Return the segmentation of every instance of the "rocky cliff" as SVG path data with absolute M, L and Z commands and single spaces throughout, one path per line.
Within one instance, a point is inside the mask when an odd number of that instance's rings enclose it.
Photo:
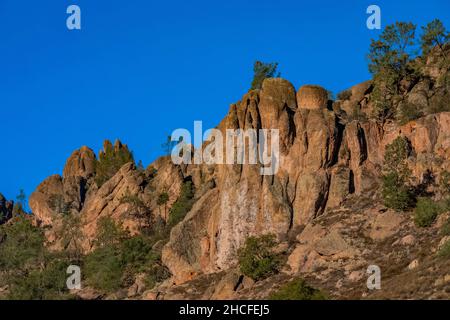
M 194 203 L 186 217 L 171 230 L 170 237 L 162 249 L 162 261 L 172 274 L 171 278 L 145 294 L 144 298 L 264 298 L 273 288 L 299 274 L 340 298 L 376 295 L 364 289 L 366 267 L 371 264 L 378 264 L 385 272 L 392 297 L 408 297 L 408 292 L 396 292 L 397 283 L 413 276 L 421 286 L 432 286 L 432 291 L 423 289 L 423 297 L 448 295 L 448 261 L 436 262 L 432 255 L 423 253 L 424 248 L 430 252 L 438 250 L 446 240 L 437 231 L 445 219 L 445 215 L 430 229 L 421 230 L 415 227 L 410 213 L 397 213 L 382 205 L 379 189 L 386 146 L 400 136 L 406 138 L 412 148 L 407 163 L 414 181 L 431 193 L 437 190 L 436 183 L 444 172 L 450 171 L 450 112 L 433 113 L 402 125 L 394 121 L 381 122 L 367 119 L 374 105 L 371 100 L 372 84 L 370 80 L 350 88 L 346 97 L 333 102 L 325 89 L 314 85 L 305 85 L 296 90 L 289 81 L 279 78 L 265 79 L 261 89 L 248 92 L 236 103 L 231 105 L 228 113 L 217 127 L 224 135 L 227 129 L 279 129 L 280 145 L 279 171 L 273 176 L 260 175 L 260 164 L 210 165 L 174 165 L 169 157 L 160 158 L 145 170 L 137 168 L 133 163 L 127 163 L 101 186 L 95 180 L 97 155 L 85 146 L 73 153 L 67 161 L 62 176 L 56 175 L 44 180 L 30 198 L 30 205 L 37 225 L 46 226 L 46 234 L 51 245 L 58 249 L 58 225 L 63 214 L 80 215 L 85 238 L 83 248 L 87 252 L 92 249 L 99 219 L 106 216 L 118 221 L 133 234 L 139 233 L 158 219 L 167 220 L 167 214 L 180 195 L 183 182 L 192 181 L 195 190 Z M 279 251 L 285 256 L 286 262 L 281 273 L 257 284 L 241 275 L 237 267 L 237 252 L 250 235 L 276 234 Z M 442 87 L 437 80 L 444 71 L 429 66 L 427 79 L 405 84 L 404 100 L 429 108 L 440 94 Z M 169 196 L 163 211 L 157 198 L 163 192 Z M 422 277 L 418 274 L 432 269 L 435 275 Z M 132 195 L 136 201 L 123 201 Z M 118 141 L 114 148 L 123 148 Z
M 0 195 L 0 224 L 2 224 L 6 222 L 10 219 L 11 219 L 13 211 L 14 203 L 13 201 L 7 201 L 5 197 L 1 194 Z

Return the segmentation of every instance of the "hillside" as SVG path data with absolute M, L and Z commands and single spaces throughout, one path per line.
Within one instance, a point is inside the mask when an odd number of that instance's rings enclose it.
M 266 78 L 260 89 L 250 90 L 236 103 L 231 105 L 228 113 L 216 128 L 225 135 L 226 129 L 279 129 L 280 147 L 279 170 L 275 175 L 260 175 L 261 164 L 241 164 L 225 165 L 189 164 L 175 165 L 168 156 L 160 158 L 145 169 L 135 164 L 127 145 L 107 141 L 99 155 L 85 145 L 70 156 L 61 175 L 54 175 L 42 182 L 29 199 L 32 216 L 12 215 L 10 204 L 0 195 L 0 222 L 13 227 L 21 219 L 31 219 L 36 237 L 42 236 L 46 255 L 55 255 L 55 260 L 80 264 L 87 278 L 82 290 L 67 292 L 71 297 L 86 299 L 265 299 L 291 281 L 300 277 L 331 299 L 450 299 L 450 232 L 449 178 L 450 166 L 450 106 L 448 82 L 449 69 L 434 51 L 423 64 L 421 77 L 403 79 L 399 99 L 392 102 L 400 110 L 412 105 L 425 112 L 410 118 L 380 120 L 372 117 L 376 104 L 373 81 L 356 84 L 332 102 L 325 88 L 306 84 L 296 90 L 290 82 L 281 78 Z M 239 265 L 240 249 L 247 245 L 249 237 L 260 237 L 266 235 L 274 235 L 273 252 L 281 262 L 264 277 L 254 279 L 243 272 Z M 397 208 L 399 190 L 386 189 L 386 178 L 393 169 L 406 171 L 411 202 Z M 369 290 L 366 285 L 369 265 L 377 265 L 381 271 L 381 290 Z M 18 279 L 0 285 L 0 295 L 14 294 L 21 299 Z M 39 272 L 65 269 L 46 260 Z M 0 242 L 14 239 L 14 231 L 4 228 Z M 395 195 L 393 205 L 386 205 L 389 190 Z M 4 268 L 3 273 L 16 276 L 12 270 Z M 61 259 L 60 252 L 69 255 Z M 54 281 L 61 286 L 61 278 Z

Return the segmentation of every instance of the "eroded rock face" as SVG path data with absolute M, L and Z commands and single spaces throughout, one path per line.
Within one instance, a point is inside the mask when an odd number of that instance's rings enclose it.
M 12 217 L 12 213 L 14 205 L 14 203 L 15 202 L 6 200 L 6 199 L 0 192 L 0 224 L 2 224 L 8 221 Z
M 81 216 L 84 246 L 85 251 L 91 250 L 97 231 L 97 223 L 101 217 L 109 217 L 134 234 L 149 226 L 159 216 L 163 219 L 167 219 L 169 210 L 179 196 L 184 177 L 181 167 L 173 165 L 170 158 L 159 158 L 147 171 L 138 170 L 133 163 L 126 164 L 110 179 L 99 188 L 95 181 L 95 165 L 96 157 L 92 150 L 84 146 L 74 152 L 68 159 L 65 166 L 63 177 L 56 175 L 51 176 L 42 182 L 30 197 L 29 204 L 34 214 L 35 224 L 46 227 L 46 236 L 53 248 L 58 248 L 58 234 L 63 216 L 69 214 Z M 170 195 L 164 211 L 157 203 L 158 195 L 166 191 Z M 113 148 L 127 148 L 119 142 L 116 142 Z
M 227 115 L 217 127 L 225 135 L 226 129 L 239 130 L 279 129 L 280 145 L 280 168 L 274 176 L 260 175 L 261 164 L 207 165 L 174 165 L 169 157 L 160 158 L 151 165 L 156 174 L 139 170 L 131 163 L 125 165 L 98 189 L 95 183 L 95 153 L 84 147 L 74 152 L 67 162 L 63 177 L 56 175 L 45 180 L 30 197 L 30 204 L 40 225 L 55 225 L 55 218 L 62 209 L 81 216 L 86 237 L 85 250 L 91 250 L 100 217 L 109 217 L 119 222 L 133 234 L 150 225 L 155 217 L 167 218 L 167 212 L 179 196 L 183 181 L 192 181 L 196 191 L 194 205 L 183 221 L 172 229 L 169 242 L 162 249 L 162 261 L 173 273 L 172 283 L 181 284 L 206 275 L 234 268 L 237 262 L 237 252 L 250 235 L 275 234 L 281 242 L 294 235 L 298 242 L 292 249 L 288 263 L 292 273 L 314 271 L 332 262 L 341 267 L 341 260 L 350 259 L 354 267 L 365 261 L 360 254 L 363 248 L 355 248 L 344 227 L 336 224 L 330 229 L 315 225 L 316 221 L 339 209 L 353 195 L 358 196 L 372 194 L 377 190 L 386 146 L 400 135 L 410 140 L 413 151 L 409 162 L 413 175 L 420 182 L 429 171 L 437 178 L 443 170 L 450 170 L 450 113 L 441 113 L 425 117 L 402 126 L 391 123 L 381 125 L 373 121 L 364 121 L 342 116 L 341 111 L 329 110 L 327 90 L 316 86 L 302 86 L 297 93 L 291 83 L 282 79 L 265 79 L 261 90 L 254 90 L 244 95 L 240 101 L 232 105 Z M 359 212 L 359 225 L 351 226 L 351 217 L 345 216 L 354 232 L 361 226 L 367 230 L 365 236 L 377 242 L 390 238 L 403 223 L 403 219 L 391 212 L 383 213 L 379 209 L 371 216 L 364 216 L 364 212 Z M 371 82 L 352 87 L 349 101 L 361 109 L 367 108 L 367 96 L 371 89 Z M 158 195 L 166 191 L 170 197 L 165 211 L 157 203 Z M 125 200 L 128 195 L 138 198 L 145 208 L 136 208 Z M 219 285 L 232 295 L 229 284 L 235 282 L 234 276 Z M 360 278 L 359 270 L 350 270 L 346 276 L 353 281 Z M 230 296 L 212 292 L 210 296 L 225 297 Z
M 74 151 L 67 161 L 63 171 L 63 176 L 57 175 L 51 176 L 42 182 L 32 194 L 29 199 L 29 204 L 35 216 L 35 220 L 39 225 L 52 226 L 54 219 L 58 219 L 61 215 L 69 213 L 74 214 L 78 214 L 82 209 L 88 193 L 94 184 L 92 178 L 95 172 L 95 155 L 92 150 L 86 147 L 83 147 L 78 150 Z
M 341 122 L 337 114 L 327 108 L 326 90 L 312 86 L 302 87 L 296 96 L 289 82 L 279 79 L 265 80 L 261 90 L 248 92 L 238 103 L 232 105 L 228 114 L 218 127 L 223 132 L 228 129 L 280 128 L 280 170 L 273 176 L 260 176 L 259 165 L 188 166 L 187 171 L 210 177 L 214 181 L 213 190 L 202 196 L 189 216 L 175 228 L 170 240 L 164 250 L 163 259 L 173 274 L 176 284 L 191 280 L 200 274 L 226 270 L 236 265 L 236 252 L 248 236 L 272 233 L 282 240 L 291 230 L 308 225 L 315 219 L 329 210 L 339 207 L 345 199 L 353 194 L 360 195 L 371 194 L 378 189 L 385 147 L 401 134 L 411 141 L 416 159 L 411 162 L 413 174 L 420 180 L 427 170 L 439 174 L 438 163 L 448 168 L 449 153 L 449 114 L 445 113 L 429 116 L 401 127 L 390 124 L 383 126 L 373 121 L 359 121 Z M 323 253 L 310 246 L 297 248 L 297 256 L 302 256 L 309 261 L 318 260 L 305 268 L 319 267 Z M 352 88 L 352 96 L 359 104 L 365 100 L 372 84 L 368 82 Z M 187 249 L 179 246 L 184 239 L 191 240 Z M 430 162 L 426 155 L 436 154 L 440 158 Z M 336 234 L 332 234 L 329 241 L 340 239 Z M 351 250 L 342 250 L 346 255 L 353 256 Z
M 81 177 L 87 179 L 95 174 L 95 163 L 96 157 L 94 152 L 89 148 L 84 146 L 77 150 L 68 158 L 65 166 L 63 171 L 63 175 L 64 179 L 71 177 Z
M 231 106 L 229 113 L 217 128 L 223 132 L 228 129 L 280 129 L 280 170 L 275 176 L 261 176 L 259 170 L 261 165 L 220 165 L 215 167 L 213 176 L 215 188 L 203 196 L 196 204 L 187 218 L 172 232 L 170 241 L 164 249 L 163 260 L 174 274 L 175 282 L 180 283 L 191 279 L 196 275 L 203 272 L 214 272 L 232 267 L 236 262 L 236 252 L 244 243 L 248 236 L 272 233 L 282 238 L 295 226 L 305 225 L 308 221 L 324 211 L 327 202 L 332 171 L 331 166 L 336 162 L 341 133 L 334 112 L 326 109 L 328 99 L 326 90 L 314 87 L 305 87 L 305 104 L 317 106 L 316 110 L 302 109 L 297 108 L 295 90 L 290 83 L 282 79 L 266 79 L 260 91 L 253 91 L 245 95 L 240 102 Z M 338 197 L 345 197 L 346 191 L 340 191 L 335 181 L 333 193 L 334 201 L 339 202 Z M 182 248 L 178 245 L 187 237 L 192 241 L 189 248 Z M 204 166 L 200 171 L 207 171 Z

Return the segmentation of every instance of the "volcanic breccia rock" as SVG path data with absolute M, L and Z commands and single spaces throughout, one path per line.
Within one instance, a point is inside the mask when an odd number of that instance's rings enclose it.
M 29 203 L 35 218 L 35 224 L 46 227 L 46 235 L 48 240 L 58 248 L 58 230 L 62 215 L 61 211 L 65 211 L 75 215 L 80 215 L 85 242 L 83 246 L 87 252 L 91 250 L 96 234 L 98 221 L 102 217 L 109 217 L 119 222 L 133 234 L 138 233 L 140 228 L 145 226 L 150 222 L 145 217 L 134 213 L 131 203 L 125 203 L 122 199 L 128 195 L 135 195 L 147 206 L 149 211 L 160 212 L 156 202 L 157 194 L 166 191 L 170 196 L 167 204 L 169 208 L 178 198 L 183 180 L 181 168 L 172 164 L 169 158 L 159 158 L 151 167 L 158 171 L 158 175 L 150 180 L 145 172 L 141 172 L 131 163 L 125 164 L 111 179 L 107 181 L 99 188 L 94 181 L 96 155 L 92 150 L 84 146 L 69 156 L 63 171 L 63 176 L 54 175 L 44 180 L 30 196 Z M 114 148 L 127 147 L 119 142 L 115 144 Z
M 6 200 L 6 199 L 0 192 L 0 224 L 6 223 L 12 216 L 14 203 L 15 202 Z
M 224 165 L 195 167 L 196 172 L 214 179 L 215 188 L 203 195 L 183 222 L 174 228 L 169 242 L 164 248 L 162 258 L 173 274 L 175 283 L 181 283 L 194 278 L 199 274 L 215 272 L 233 267 L 237 261 L 237 251 L 243 244 L 248 236 L 273 233 L 281 240 L 286 239 L 289 232 L 297 230 L 305 226 L 328 209 L 337 208 L 349 194 L 366 194 L 377 190 L 385 146 L 401 135 L 410 140 L 417 160 L 410 163 L 414 175 L 420 182 L 429 170 L 438 176 L 442 169 L 450 169 L 450 112 L 431 115 L 399 127 L 392 123 L 382 126 L 373 121 L 341 123 L 336 113 L 329 109 L 326 90 L 317 86 L 303 86 L 296 92 L 288 81 L 281 79 L 265 79 L 261 90 L 249 91 L 238 103 L 231 105 L 229 113 L 217 128 L 223 132 L 228 129 L 280 128 L 280 169 L 275 176 L 260 176 L 258 165 Z M 365 101 L 365 92 L 371 87 L 366 83 L 355 88 L 353 98 L 361 102 Z M 441 159 L 430 159 L 429 154 L 434 154 Z M 187 173 L 194 168 L 188 165 Z
M 173 283 L 180 284 L 206 273 L 213 273 L 235 267 L 237 260 L 237 251 L 249 236 L 273 233 L 282 241 L 331 209 L 336 208 L 351 194 L 368 194 L 378 187 L 385 147 L 400 135 L 408 138 L 414 151 L 414 161 L 410 161 L 413 174 L 419 182 L 430 171 L 438 178 L 442 170 L 450 170 L 450 113 L 441 113 L 428 116 L 401 126 L 390 123 L 381 125 L 373 121 L 342 121 L 339 111 L 331 107 L 327 91 L 319 86 L 307 85 L 296 90 L 289 81 L 279 78 L 271 78 L 264 81 L 261 90 L 253 90 L 245 94 L 239 102 L 231 105 L 228 113 L 217 127 L 225 136 L 226 129 L 279 129 L 280 147 L 280 168 L 274 176 L 260 174 L 260 164 L 211 165 L 202 164 L 174 165 L 169 157 L 160 158 L 152 164 L 158 173 L 152 178 L 149 171 L 141 172 L 131 163 L 125 165 L 108 181 L 98 188 L 93 178 L 95 173 L 95 154 L 87 146 L 75 151 L 66 163 L 63 176 L 55 175 L 45 180 L 30 197 L 30 204 L 37 224 L 55 227 L 59 218 L 55 208 L 55 199 L 65 205 L 72 214 L 80 214 L 86 239 L 85 250 L 91 250 L 99 218 L 107 216 L 121 222 L 131 231 L 135 233 L 148 222 L 135 215 L 130 215 L 130 206 L 120 200 L 127 194 L 134 194 L 154 213 L 160 212 L 156 201 L 158 193 L 165 191 L 169 194 L 168 211 L 179 195 L 183 181 L 192 180 L 196 191 L 194 205 L 183 221 L 172 229 L 169 242 L 163 248 L 162 261 L 171 270 Z M 356 103 L 364 111 L 372 108 L 367 98 L 372 83 L 366 82 L 352 88 L 350 101 L 341 101 L 341 111 Z M 315 256 L 320 264 L 319 255 L 306 246 L 294 249 L 295 255 L 289 258 L 289 263 L 296 268 L 300 268 L 298 259 Z M 339 248 L 349 257 L 355 253 L 344 242 L 338 230 L 325 238 L 339 241 Z M 47 235 L 51 241 L 57 242 L 54 228 L 50 228 Z

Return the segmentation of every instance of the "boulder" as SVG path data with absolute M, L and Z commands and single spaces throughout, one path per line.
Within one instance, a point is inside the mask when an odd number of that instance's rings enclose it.
M 298 107 L 304 109 L 322 109 L 327 107 L 328 101 L 328 92 L 323 88 L 319 86 L 313 85 L 304 85 L 298 90 L 297 95 L 297 99 Z

